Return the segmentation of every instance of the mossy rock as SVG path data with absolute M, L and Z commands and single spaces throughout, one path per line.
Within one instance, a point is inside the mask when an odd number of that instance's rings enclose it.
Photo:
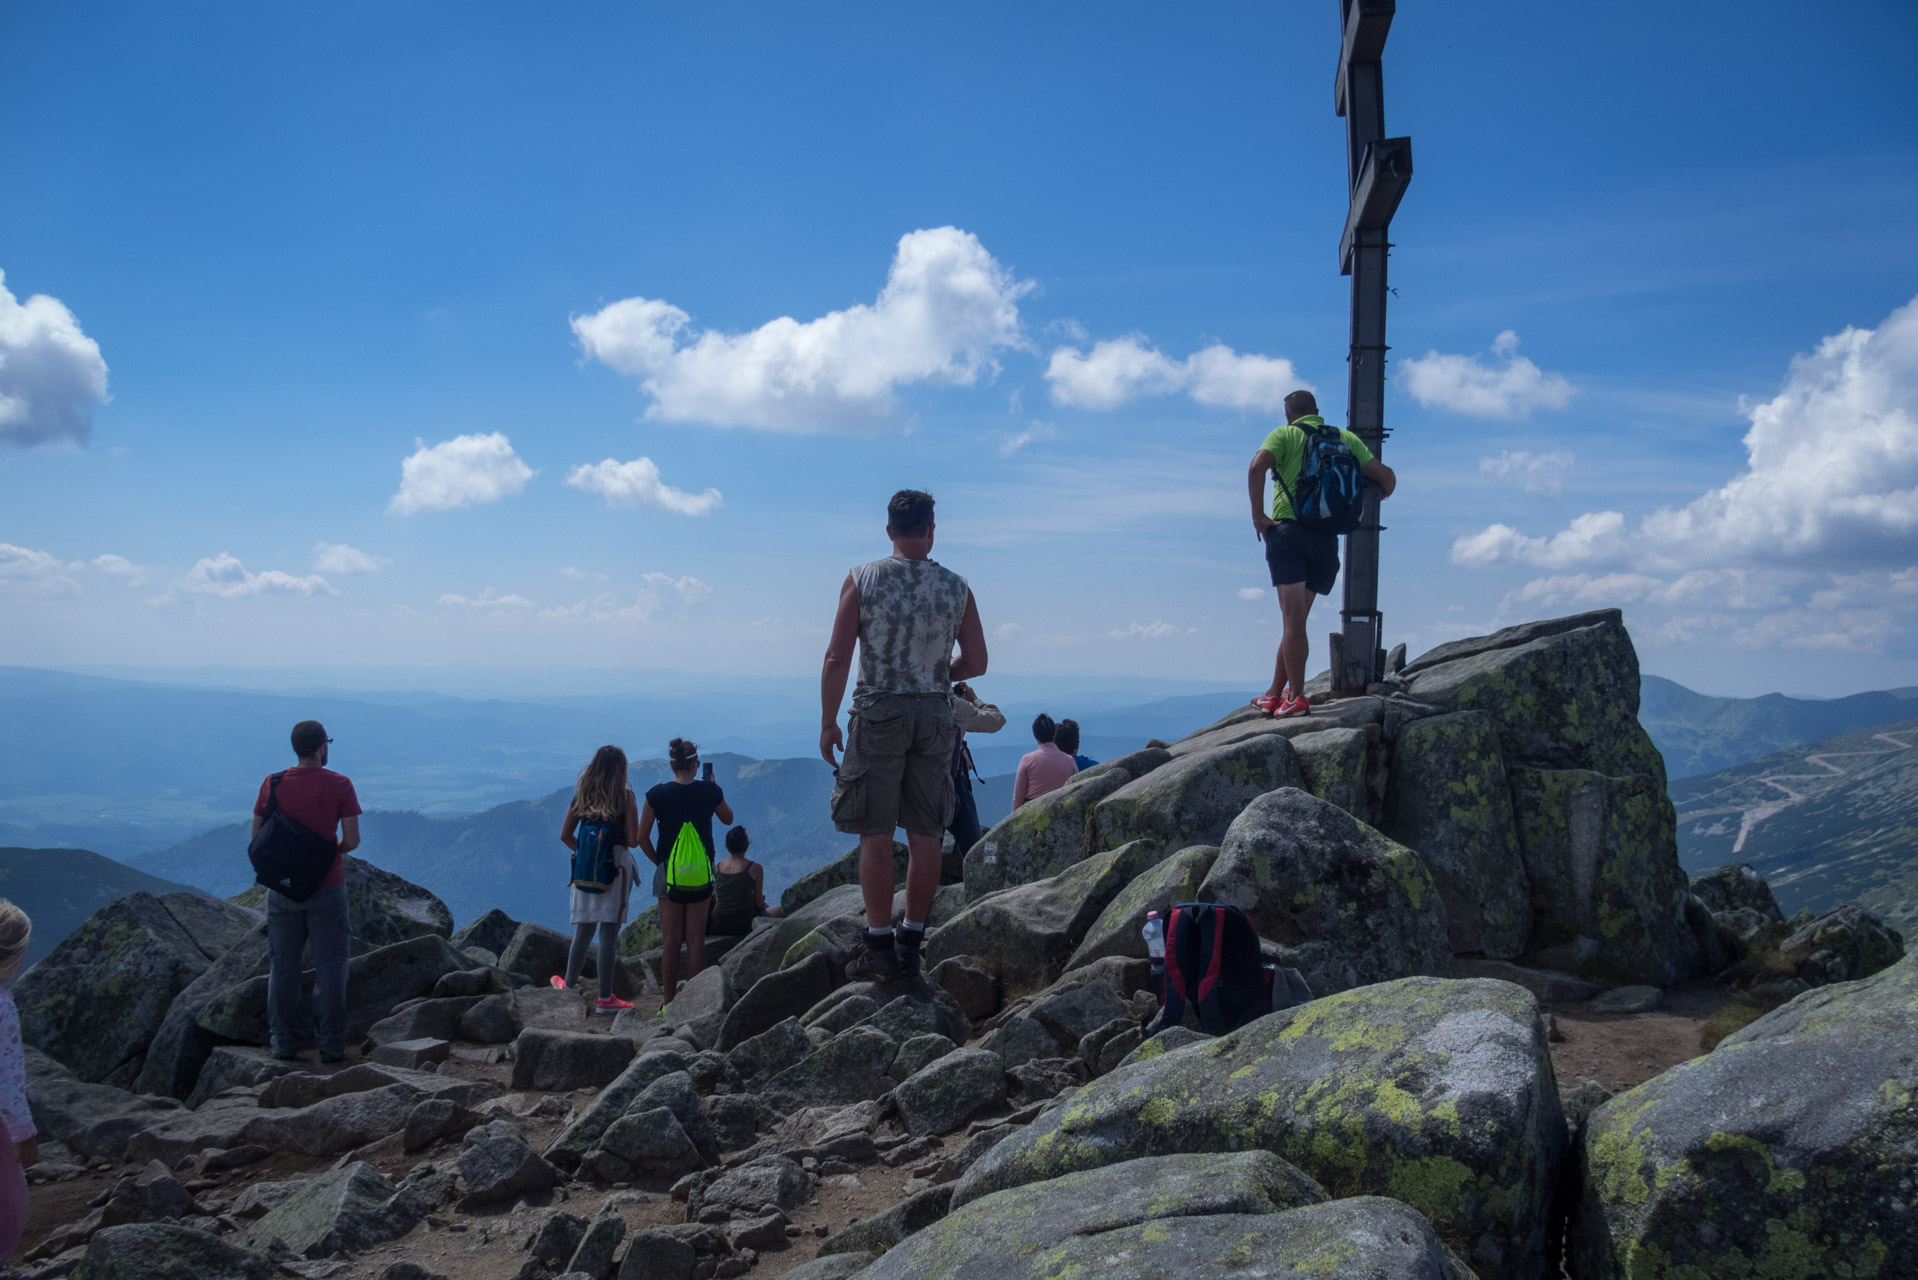
M 833 888 L 860 883 L 860 850 L 856 846 L 846 854 L 800 877 L 784 890 L 779 901 L 784 913 L 790 914 Z M 894 840 L 892 847 L 893 881 L 895 885 L 904 884 L 909 860 L 909 848 L 904 844 Z
M 1389 979 L 1448 973 L 1451 959 L 1446 910 L 1429 868 L 1416 853 L 1398 844 L 1329 803 L 1294 787 L 1256 797 L 1230 826 L 1219 855 L 1200 888 L 1197 898 L 1239 907 L 1260 935 L 1285 947 L 1288 963 L 1300 969 L 1315 993 L 1326 994 Z
M 497 955 L 503 953 L 519 926 L 519 922 L 498 908 L 492 908 L 478 918 L 453 933 L 450 940 L 455 949 L 463 951 L 469 947 L 477 947 Z
M 1057 876 L 1004 890 L 971 905 L 946 924 L 929 931 L 924 946 L 924 962 L 928 968 L 954 956 L 969 956 L 979 967 L 998 976 L 1007 999 L 1045 987 L 1063 974 L 1066 964 L 1106 906 L 1138 875 L 1162 861 L 1166 852 L 1156 840 L 1140 840 L 1114 850 L 1090 856 Z
M 1523 624 L 1497 633 L 1439 646 L 1407 666 L 1400 679 L 1411 699 L 1456 711 L 1481 710 L 1492 718 L 1506 761 L 1553 769 L 1587 769 L 1614 776 L 1641 775 L 1651 779 L 1662 794 L 1666 778 L 1662 759 L 1637 720 L 1641 677 L 1636 653 L 1618 610 L 1608 609 L 1561 619 Z
M 660 923 L 658 905 L 656 901 L 644 910 L 636 914 L 619 934 L 618 948 L 620 956 L 635 956 L 663 947 L 663 931 Z
M 1069 971 L 1111 955 L 1145 960 L 1148 954 L 1142 931 L 1148 912 L 1156 910 L 1166 920 L 1173 904 L 1197 900 L 1201 885 L 1220 852 L 1217 846 L 1201 846 L 1183 849 L 1138 875 L 1105 907 L 1065 966 Z
M 1669 1070 L 1603 1105 L 1589 1119 L 1582 1148 L 1583 1195 L 1574 1220 L 1572 1274 L 1595 1280 L 1630 1277 L 1888 1277 L 1908 1274 L 1918 1251 L 1918 1213 L 1911 1207 L 1918 1160 L 1918 963 L 1909 957 L 1874 977 L 1808 992 L 1728 1037 L 1711 1053 Z
M 1368 771 L 1370 760 L 1370 742 L 1365 730 L 1354 728 L 1328 728 L 1320 731 L 1290 738 L 1305 789 L 1362 821 L 1367 820 L 1369 810 Z
M 1112 793 L 1095 807 L 1098 844 L 1109 849 L 1136 839 L 1153 838 L 1173 849 L 1220 843 L 1233 820 L 1256 797 L 1283 787 L 1302 787 L 1304 783 L 1291 741 L 1280 734 L 1264 733 L 1249 739 L 1185 755 Z
M 1525 952 L 1532 929 L 1531 893 L 1520 853 L 1512 801 L 1496 729 L 1488 715 L 1474 711 L 1435 716 L 1406 725 L 1398 737 L 1387 797 L 1384 831 L 1394 840 L 1417 851 L 1432 872 L 1445 905 L 1452 950 L 1456 953 L 1476 952 L 1493 959 L 1511 959 Z
M 794 944 L 819 927 L 842 917 L 855 916 L 863 918 L 863 899 L 858 884 L 835 887 L 789 914 L 753 931 L 718 961 L 729 973 L 736 990 L 747 990 L 761 978 L 781 967 Z
M 1613 776 L 1587 770 L 1510 767 L 1508 771 L 1521 855 L 1532 896 L 1533 930 L 1528 949 L 1542 965 L 1610 985 L 1646 984 L 1666 987 L 1702 972 L 1704 961 L 1698 939 L 1685 918 L 1690 884 L 1678 861 L 1674 812 L 1661 781 L 1643 775 Z
M 214 959 L 258 925 L 259 915 L 219 901 L 181 892 L 157 897 L 137 891 L 102 907 L 12 985 L 24 1040 L 66 1066 L 84 1081 L 129 1087 L 140 1072 L 144 1052 L 164 1022 L 174 998 L 210 967 Z
M 968 901 L 975 901 L 991 891 L 1053 877 L 1099 849 L 1093 827 L 1093 812 L 1098 803 L 1129 783 L 1133 776 L 1121 768 L 1101 768 L 1098 774 L 1072 778 L 1065 786 L 1022 805 L 990 829 L 964 856 L 964 883 Z
M 1363 729 L 1367 726 L 1383 724 L 1388 704 L 1379 697 L 1362 696 L 1341 699 L 1314 707 L 1309 715 L 1277 720 L 1248 705 L 1237 710 L 1173 743 L 1168 750 L 1176 758 L 1267 735 L 1295 740 L 1334 729 Z
M 1261 1149 L 1278 1154 L 1316 1180 L 1333 1197 L 1384 1195 L 1415 1207 L 1488 1280 L 1541 1276 L 1555 1243 L 1553 1204 L 1567 1137 L 1543 1029 L 1531 994 L 1510 983 L 1413 978 L 1356 989 L 1262 1018 L 1235 1032 L 1122 1066 L 986 1152 L 958 1182 L 954 1208 L 1015 1187 L 1037 1196 L 1035 1182 L 1148 1156 Z
M 1691 879 L 1691 892 L 1702 900 L 1713 914 L 1730 913 L 1742 910 L 1751 910 L 1774 922 L 1784 923 L 1785 918 L 1765 878 L 1750 864 L 1738 863 L 1715 868 Z
M 453 916 L 442 900 L 428 890 L 367 861 L 348 855 L 343 859 L 351 930 L 361 949 L 372 950 L 431 933 L 448 938 L 453 932 Z M 258 884 L 228 901 L 264 912 L 266 905 L 266 889 Z

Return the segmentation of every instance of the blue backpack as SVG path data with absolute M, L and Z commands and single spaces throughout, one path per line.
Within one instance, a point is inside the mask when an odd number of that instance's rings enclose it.
M 613 883 L 618 871 L 615 856 L 617 837 L 612 820 L 581 818 L 576 827 L 577 846 L 571 861 L 571 885 L 587 893 L 604 893 Z
M 1356 458 L 1336 427 L 1293 424 L 1306 434 L 1296 493 L 1288 487 L 1275 468 L 1274 478 L 1289 499 L 1295 521 L 1307 530 L 1338 535 L 1350 533 L 1364 526 L 1365 477 Z

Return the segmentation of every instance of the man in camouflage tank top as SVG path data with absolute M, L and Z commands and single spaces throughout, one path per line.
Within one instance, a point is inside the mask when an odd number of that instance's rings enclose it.
M 955 731 L 950 704 L 951 682 L 978 677 L 987 669 L 987 654 L 980 614 L 965 578 L 928 559 L 934 540 L 933 497 L 904 489 L 890 499 L 887 528 L 892 556 L 853 568 L 844 581 L 822 673 L 821 755 L 836 771 L 831 813 L 837 830 L 860 837 L 860 878 L 868 920 L 866 949 L 846 969 L 855 980 L 887 980 L 918 975 L 924 927 L 940 877 L 942 837 L 954 805 L 950 767 Z M 899 826 L 905 826 L 910 853 L 904 916 L 896 943 L 891 921 L 893 890 L 892 840 Z M 860 673 L 844 738 L 837 720 L 857 645 Z

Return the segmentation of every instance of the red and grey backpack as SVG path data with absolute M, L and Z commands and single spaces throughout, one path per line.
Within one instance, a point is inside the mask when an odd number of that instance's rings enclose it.
M 1310 991 L 1295 970 L 1283 970 L 1265 962 L 1259 937 L 1242 911 L 1230 905 L 1214 903 L 1179 903 L 1172 908 L 1167 928 L 1165 973 L 1160 997 L 1162 1011 L 1155 1030 L 1182 1024 L 1188 1004 L 1194 1006 L 1204 1030 L 1216 1036 L 1235 1029 L 1266 1013 L 1311 999 Z

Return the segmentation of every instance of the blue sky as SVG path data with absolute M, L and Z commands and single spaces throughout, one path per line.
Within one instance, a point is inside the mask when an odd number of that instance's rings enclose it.
M 0 611 L 0 662 L 40 665 L 564 665 L 764 675 L 813 671 L 844 569 L 881 552 L 884 498 L 910 484 L 940 497 L 940 558 L 973 580 L 1001 671 L 1265 680 L 1277 616 L 1245 508 L 1243 468 L 1296 381 L 1342 420 L 1348 291 L 1335 260 L 1345 203 L 1342 123 L 1332 113 L 1336 4 L 1228 6 L 345 6 L 0 5 Z M 1385 55 L 1389 128 L 1412 136 L 1418 172 L 1394 227 L 1390 460 L 1403 479 L 1387 513 L 1383 599 L 1389 636 L 1413 648 L 1525 618 L 1622 604 L 1648 669 L 1716 693 L 1839 693 L 1918 680 L 1918 11 L 1885 4 L 1405 4 Z M 1315 613 L 1316 665 L 1338 596 Z

